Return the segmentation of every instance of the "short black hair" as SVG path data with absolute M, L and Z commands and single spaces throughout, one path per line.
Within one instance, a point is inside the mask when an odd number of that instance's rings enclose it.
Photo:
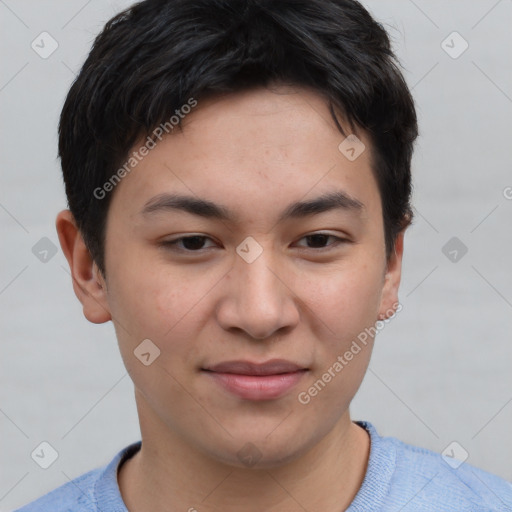
M 410 168 L 414 141 L 418 134 L 414 102 L 393 52 L 386 30 L 356 0 L 146 0 L 135 4 L 109 20 L 94 41 L 91 51 L 71 87 L 64 104 L 59 123 L 59 151 L 68 204 L 86 245 L 101 272 L 105 275 L 104 255 L 106 219 L 112 192 L 105 194 L 103 187 L 129 157 L 129 151 L 141 136 L 149 136 L 185 104 L 216 94 L 227 94 L 251 88 L 280 84 L 306 87 L 323 96 L 339 131 L 346 136 L 336 116 L 337 110 L 353 130 L 360 126 L 370 137 L 373 170 L 381 195 L 387 257 L 392 253 L 397 234 L 412 221 Z

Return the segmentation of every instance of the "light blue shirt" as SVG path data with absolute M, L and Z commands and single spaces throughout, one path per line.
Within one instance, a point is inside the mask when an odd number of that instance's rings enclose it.
M 381 437 L 370 422 L 356 421 L 370 433 L 371 445 L 367 471 L 361 487 L 346 512 L 512 512 L 512 484 L 499 477 L 464 463 L 457 467 L 455 460 L 444 457 L 429 450 L 409 445 L 391 437 Z M 108 465 L 89 471 L 14 512 L 128 512 L 121 496 L 117 480 L 117 471 L 121 464 L 140 449 L 141 440 L 126 447 L 117 454 Z M 202 507 L 198 503 L 196 509 L 200 511 Z

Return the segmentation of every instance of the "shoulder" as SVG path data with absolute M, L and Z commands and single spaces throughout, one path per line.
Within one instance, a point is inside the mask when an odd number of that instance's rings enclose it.
M 362 485 L 348 510 L 352 512 L 365 512 L 369 510 L 383 512 L 512 512 L 512 484 L 497 476 L 451 457 L 441 455 L 430 450 L 405 443 L 393 437 L 381 437 L 372 424 L 364 420 L 357 423 L 367 431 L 371 438 L 368 466 Z
M 97 468 L 86 473 L 76 478 L 57 488 L 13 512 L 75 512 L 78 510 L 86 512 L 92 511 L 96 512 L 96 508 L 94 500 L 94 487 L 98 479 L 104 468 Z
M 119 451 L 107 465 L 94 469 L 72 480 L 24 506 L 13 512 L 105 512 L 127 512 L 118 486 L 117 473 L 120 466 L 126 459 L 134 455 L 141 448 L 141 441 L 137 441 Z
M 430 510 L 467 512 L 512 511 L 512 484 L 495 475 L 453 458 L 436 453 L 427 449 L 411 445 L 394 438 L 381 438 L 384 447 L 394 450 L 396 454 L 396 463 L 389 489 L 393 502 L 399 498 L 405 510 Z

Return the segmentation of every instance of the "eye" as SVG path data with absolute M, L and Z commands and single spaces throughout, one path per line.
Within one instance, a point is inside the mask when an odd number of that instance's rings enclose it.
M 211 240 L 210 238 L 202 235 L 195 235 L 191 236 L 182 237 L 172 240 L 162 242 L 162 245 L 166 247 L 170 247 L 171 249 L 183 252 L 201 252 L 204 248 L 204 244 L 206 240 Z
M 180 237 L 173 240 L 163 241 L 161 245 L 174 251 L 189 253 L 200 253 L 209 248 L 205 244 L 208 240 L 213 241 L 211 238 L 203 235 L 194 235 L 190 236 Z M 351 242 L 347 239 L 325 233 L 315 233 L 310 235 L 304 236 L 301 240 L 306 240 L 309 244 L 304 248 L 319 251 L 329 250 L 343 243 L 347 243 Z M 333 243 L 327 244 L 329 239 L 333 239 Z
M 349 240 L 339 237 L 325 233 L 314 233 L 316 234 L 307 235 L 300 240 L 306 240 L 311 243 L 314 247 L 305 247 L 308 248 L 320 250 L 328 250 L 337 246 L 342 243 L 348 243 Z M 329 239 L 334 239 L 333 243 L 325 245 Z

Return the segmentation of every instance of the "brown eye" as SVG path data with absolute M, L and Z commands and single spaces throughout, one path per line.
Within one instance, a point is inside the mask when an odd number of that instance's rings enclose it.
M 308 244 L 306 248 L 323 250 L 333 248 L 344 242 L 348 242 L 348 240 L 333 235 L 322 233 L 315 233 L 317 234 L 307 235 L 300 240 L 307 240 Z M 333 239 L 334 242 L 328 244 L 329 239 Z
M 191 236 L 181 237 L 174 240 L 168 241 L 163 242 L 162 245 L 166 247 L 170 247 L 171 249 L 183 252 L 199 252 L 203 250 L 206 240 L 212 240 L 208 237 L 200 235 L 195 235 Z

